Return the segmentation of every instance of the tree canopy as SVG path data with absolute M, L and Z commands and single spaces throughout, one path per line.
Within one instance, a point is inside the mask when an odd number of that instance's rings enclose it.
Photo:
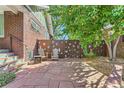
M 57 38 L 58 37 L 63 35 L 67 35 L 69 39 L 73 40 L 75 39 L 80 41 L 83 48 L 88 48 L 86 47 L 90 44 L 93 44 L 94 47 L 100 45 L 102 41 L 104 37 L 105 38 L 107 42 L 113 41 L 114 40 L 119 36 L 124 34 L 124 6 L 104 5 L 93 5 L 89 6 L 81 5 L 66 5 L 64 6 L 50 6 L 50 12 L 52 16 L 53 24 L 54 28 L 54 32 Z M 112 25 L 112 29 L 113 33 L 112 33 L 111 37 L 106 34 L 106 32 L 102 31 L 103 28 L 105 24 L 110 24 Z

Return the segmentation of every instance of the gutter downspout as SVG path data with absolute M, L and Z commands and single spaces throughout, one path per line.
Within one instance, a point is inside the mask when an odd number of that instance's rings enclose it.
M 46 14 L 46 18 L 45 16 L 46 22 L 46 26 L 47 24 L 48 32 L 51 40 L 52 38 L 53 40 L 53 28 L 52 24 L 51 15 L 47 13 Z

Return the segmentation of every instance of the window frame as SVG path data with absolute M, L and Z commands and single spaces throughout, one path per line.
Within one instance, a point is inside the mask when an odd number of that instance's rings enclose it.
M 35 31 L 36 32 L 40 32 L 40 27 L 32 18 L 31 21 L 31 26 Z
M 5 34 L 4 32 L 5 29 L 4 29 L 4 12 L 2 14 L 0 14 L 0 17 L 2 17 L 2 18 L 0 18 L 0 19 L 2 19 L 2 20 L 0 20 L 0 21 L 3 21 L 3 22 L 0 22 L 0 31 L 1 33 L 0 33 L 0 38 L 4 38 Z M 1 31 L 1 27 L 2 27 L 2 31 Z M 3 23 L 1 24 L 1 23 Z M 2 15 L 2 16 L 1 15 Z

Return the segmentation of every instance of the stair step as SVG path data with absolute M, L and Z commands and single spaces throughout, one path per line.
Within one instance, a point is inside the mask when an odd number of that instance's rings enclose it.
M 0 53 L 0 58 L 5 58 L 10 56 L 14 56 L 15 54 L 11 52 L 7 53 Z
M 10 56 L 10 58 L 9 56 L 7 60 L 17 60 L 19 58 L 16 56 Z
M 0 53 L 7 53 L 11 51 L 8 49 L 0 49 Z
M 1 64 L 9 62 L 18 60 L 18 56 L 10 56 L 6 58 L 0 58 L 0 64 Z
M 16 56 L 12 51 L 11 53 L 9 49 L 0 49 L 0 65 L 11 62 L 15 61 L 18 62 L 18 56 Z
M 0 58 L 0 64 L 4 63 L 7 58 Z
M 10 53 L 0 53 L 0 57 L 3 57 L 6 56 L 4 57 L 13 56 L 16 55 L 12 52 L 8 52 Z

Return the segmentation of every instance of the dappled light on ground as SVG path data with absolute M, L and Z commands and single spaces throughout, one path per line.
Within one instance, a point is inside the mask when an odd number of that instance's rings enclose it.
M 4 87 L 10 87 L 27 88 L 64 88 L 85 88 L 89 87 L 93 88 L 106 87 L 120 87 L 119 78 L 120 74 L 118 74 L 118 69 L 116 69 L 117 73 L 113 75 L 115 76 L 114 77 L 110 75 L 112 77 L 107 76 L 91 66 L 87 64 L 87 61 L 89 60 L 83 59 L 70 59 L 66 58 L 68 59 L 59 59 L 59 61 L 43 61 L 42 63 L 33 65 L 29 65 L 22 68 L 17 74 L 17 75 L 16 79 L 12 82 L 10 83 L 6 86 Z M 94 61 L 89 61 L 92 62 Z

